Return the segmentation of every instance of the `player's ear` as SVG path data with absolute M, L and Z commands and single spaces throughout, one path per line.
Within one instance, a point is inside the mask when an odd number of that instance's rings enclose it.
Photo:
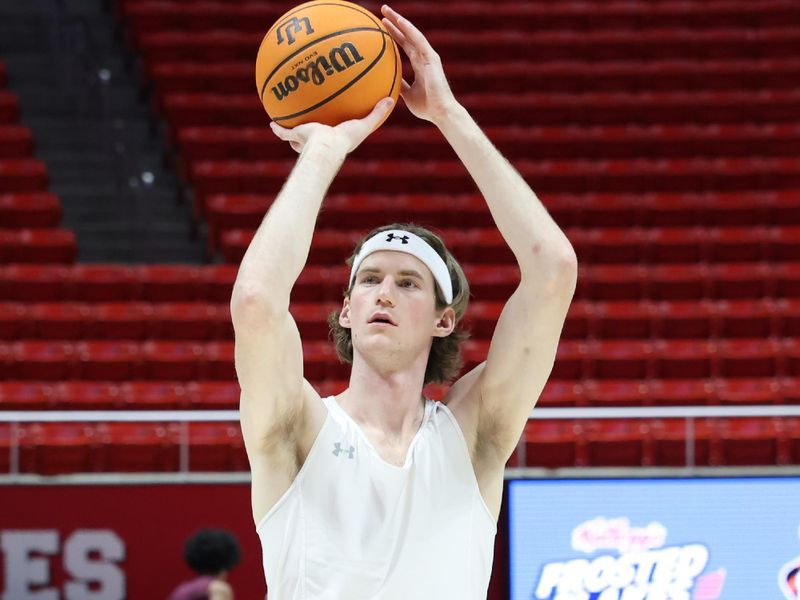
M 342 308 L 339 315 L 339 325 L 345 328 L 351 328 L 350 315 L 350 301 L 348 296 L 344 297 Z
M 454 309 L 451 307 L 446 307 L 437 318 L 433 335 L 436 337 L 447 337 L 454 330 L 456 323 L 456 317 Z

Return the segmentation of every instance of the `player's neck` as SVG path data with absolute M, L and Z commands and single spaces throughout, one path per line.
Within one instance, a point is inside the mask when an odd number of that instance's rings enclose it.
M 424 379 L 425 365 L 410 365 L 408 369 L 389 372 L 378 372 L 372 365 L 355 360 L 351 374 L 350 384 L 347 390 L 339 396 L 339 403 L 353 419 L 365 428 L 381 431 L 388 437 L 398 439 L 413 437 L 419 428 L 422 416 L 422 390 Z

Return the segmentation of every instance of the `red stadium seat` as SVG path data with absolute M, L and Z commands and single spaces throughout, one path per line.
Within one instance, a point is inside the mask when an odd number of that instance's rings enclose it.
M 725 405 L 775 404 L 781 404 L 783 398 L 780 384 L 776 379 L 770 378 L 748 379 L 738 378 L 736 379 L 718 379 L 715 384 L 715 393 L 718 403 Z
M 33 153 L 33 137 L 31 131 L 26 127 L 19 125 L 4 125 L 0 124 L 0 160 L 7 159 L 15 159 L 30 158 Z
M 686 419 L 657 419 L 649 421 L 649 435 L 652 447 L 653 464 L 665 467 L 671 466 L 678 467 L 690 465 L 705 466 L 718 464 L 717 437 L 713 421 L 706 419 L 693 419 L 689 425 Z M 690 461 L 690 452 L 687 446 L 687 440 L 693 449 L 694 459 Z M 691 435 L 689 430 L 691 426 Z
M 715 388 L 711 380 L 700 378 L 696 379 L 678 379 L 650 380 L 648 388 L 649 398 L 653 406 L 679 406 L 716 404 Z
M 203 290 L 203 299 L 210 302 L 221 302 L 230 303 L 233 286 L 238 270 L 238 265 L 207 265 L 200 272 L 201 280 L 199 284 Z M 163 298 L 164 301 L 171 300 L 168 298 Z
M 736 339 L 720 341 L 716 359 L 718 374 L 724 377 L 733 378 L 747 378 L 774 377 L 782 374 L 783 366 L 780 345 L 774 340 Z
M 580 383 L 574 381 L 550 379 L 546 384 L 537 402 L 537 406 L 548 407 L 558 407 L 581 406 L 585 404 L 584 395 L 584 386 Z
M 654 346 L 654 373 L 657 378 L 668 379 L 707 378 L 713 376 L 713 358 L 717 348 L 714 343 L 707 340 L 658 340 Z
M 610 302 L 608 303 L 595 303 L 592 308 L 593 316 L 591 331 L 593 336 L 605 339 L 646 339 L 651 337 L 656 315 L 656 308 L 653 304 L 645 302 Z
M 660 301 L 688 301 L 697 300 L 708 296 L 709 290 L 709 268 L 701 264 L 683 264 L 679 265 L 654 265 L 649 268 L 648 294 L 650 299 Z
M 641 340 L 602 340 L 589 343 L 589 355 L 591 362 L 590 371 L 594 379 L 647 379 L 650 375 L 649 368 L 653 347 L 651 343 Z
M 100 443 L 98 460 L 103 472 L 146 472 L 175 471 L 178 467 L 178 449 L 170 432 L 164 425 L 149 423 L 110 423 L 106 424 L 98 424 L 95 429 L 95 440 Z
M 708 259 L 713 262 L 724 262 L 735 263 L 752 262 L 765 260 L 768 255 L 768 240 L 771 232 L 767 228 L 752 226 L 747 227 L 725 228 L 713 228 L 705 232 L 708 245 Z
M 3 298 L 12 301 L 52 301 L 66 298 L 71 285 L 71 268 L 60 265 L 6 265 L 0 267 L 0 292 Z
M 146 379 L 157 380 L 188 381 L 198 379 L 200 375 L 200 360 L 204 353 L 202 344 L 187 342 L 159 341 L 151 340 L 144 343 L 141 347 L 142 377 Z
M 228 310 L 220 310 L 216 304 L 176 302 L 173 303 L 152 305 L 149 319 L 148 336 L 154 339 L 165 340 L 207 340 L 216 339 L 221 332 L 226 331 L 225 325 L 231 322 Z
M 77 254 L 77 246 L 75 234 L 71 231 L 60 229 L 12 229 L 4 230 L 0 229 L 0 258 L 2 262 L 25 263 L 51 263 L 70 264 L 74 262 Z M 0 189 L 2 189 L 2 182 L 0 182 Z
M 22 381 L 2 381 L 0 385 L 0 406 L 5 410 L 49 410 L 54 408 L 58 398 L 52 384 L 48 382 Z
M 647 263 L 698 263 L 703 261 L 707 256 L 708 233 L 705 229 L 696 228 L 685 228 L 665 229 L 659 228 L 650 230 L 647 235 Z
M 717 264 L 710 267 L 710 283 L 708 291 L 709 297 L 716 299 L 757 299 L 771 296 L 771 281 L 770 276 L 771 268 L 768 264 L 752 263 L 731 263 L 729 264 Z
M 740 300 L 736 301 L 724 301 L 716 303 L 716 317 L 718 324 L 717 334 L 724 338 L 766 338 L 777 333 L 778 325 L 776 315 L 777 309 L 773 301 L 766 300 Z
M 774 287 L 774 296 L 777 298 L 800 298 L 800 262 L 796 263 L 792 263 L 776 264 L 772 265 L 772 277 L 771 282 Z
M 501 264 L 502 265 L 462 265 L 470 286 L 470 290 L 474 301 L 484 302 L 489 301 L 500 301 L 505 302 L 514 292 L 519 284 L 520 277 L 517 265 Z M 345 282 L 347 274 L 343 276 Z
M 98 445 L 93 428 L 87 424 L 79 423 L 44 423 L 42 424 L 33 424 L 22 427 L 20 450 L 21 472 L 48 475 L 97 471 L 99 469 L 97 449 Z
M 581 271 L 584 282 L 584 297 L 591 300 L 610 301 L 631 301 L 644 299 L 647 288 L 650 270 L 638 265 L 594 265 Z
M 585 427 L 584 435 L 588 464 L 592 466 L 620 466 L 639 467 L 649 462 L 645 445 L 648 436 L 649 426 L 645 420 L 601 419 L 588 423 Z
M 87 334 L 87 327 L 89 315 L 89 310 L 87 306 L 76 303 L 66 302 L 53 302 L 51 303 L 39 303 L 30 305 L 28 311 L 32 331 L 27 335 L 41 339 L 80 340 Z
M 46 167 L 43 162 L 32 159 L 12 159 L 8 160 L 0 160 L 0 188 L 4 193 L 37 192 L 46 190 L 49 180 Z M 0 105 L 0 113 L 4 109 Z
M 785 419 L 784 424 L 784 428 L 786 432 L 787 444 L 788 462 L 795 465 L 800 463 L 800 418 L 794 417 Z
M 327 340 L 330 332 L 330 328 L 327 322 L 328 317 L 333 311 L 341 308 L 341 304 L 327 303 L 294 303 L 290 305 L 290 312 L 294 318 L 302 340 Z
M 48 381 L 55 381 L 69 379 L 73 376 L 73 369 L 75 357 L 75 350 L 72 345 L 64 342 L 24 341 L 10 344 L 13 360 L 8 369 L 8 379 L 18 379 Z
M 94 339 L 145 340 L 148 336 L 148 322 L 152 318 L 153 308 L 143 303 L 135 302 L 123 303 L 107 303 L 88 305 L 88 314 L 84 317 L 86 321 L 86 337 Z
M 187 384 L 186 389 L 186 396 L 193 409 L 238 410 L 240 398 L 241 390 L 238 383 L 225 381 L 197 381 Z
M 41 229 L 58 227 L 61 221 L 61 205 L 58 196 L 45 192 L 35 192 L 37 193 L 0 194 L 0 222 L 6 228 L 18 228 Z
M 139 284 L 133 267 L 123 265 L 105 264 L 80 264 L 74 266 L 70 272 L 70 298 L 90 302 L 116 302 L 133 300 L 139 296 Z
M 574 300 L 570 305 L 565 323 L 563 327 L 561 335 L 562 339 L 586 339 L 590 333 L 590 322 L 596 318 L 593 308 L 587 302 L 580 300 Z M 505 304 L 497 303 L 498 309 L 490 325 L 493 331 L 494 325 L 499 317 L 499 312 Z
M 139 380 L 125 382 L 120 385 L 120 396 L 126 410 L 178 410 L 190 408 L 189 385 L 182 382 L 158 381 L 144 381 Z
M 578 446 L 578 441 L 582 439 L 583 430 L 581 425 L 576 421 L 560 420 L 529 420 L 525 426 L 523 435 L 525 454 L 524 460 L 520 460 L 520 466 L 532 466 L 554 468 L 574 466 L 580 462 Z
M 610 380 L 593 380 L 587 381 L 584 387 L 585 391 L 584 396 L 587 403 L 591 406 L 597 407 L 620 406 L 629 406 L 640 407 L 649 404 L 650 399 L 648 382 L 641 380 Z
M 6 90 L 0 90 L 0 123 L 13 123 L 18 122 L 20 113 L 19 102 L 16 95 Z
M 123 395 L 119 385 L 111 382 L 95 381 L 63 381 L 53 385 L 53 395 L 57 410 L 111 410 L 123 408 Z
M 200 347 L 203 354 L 202 358 L 202 362 L 199 366 L 199 378 L 209 380 L 236 380 L 236 373 L 234 363 L 234 343 L 231 341 L 216 341 L 207 343 Z
M 690 339 L 709 338 L 715 334 L 714 323 L 716 312 L 716 307 L 713 303 L 703 300 L 690 301 L 664 302 L 659 303 L 653 329 L 655 337 L 667 339 Z
M 724 464 L 730 466 L 773 465 L 778 462 L 779 450 L 779 441 L 782 429 L 778 420 L 773 418 L 752 418 L 722 419 L 719 424 L 719 431 L 721 458 Z
M 140 299 L 152 302 L 189 302 L 203 300 L 203 269 L 188 265 L 140 265 L 133 269 L 133 274 L 140 287 Z
M 91 380 L 123 381 L 133 379 L 138 376 L 138 363 L 142 358 L 143 352 L 137 344 L 124 341 L 84 341 L 75 345 L 76 358 L 77 378 Z
M 791 338 L 800 338 L 800 301 L 795 299 L 781 299 L 773 305 L 775 311 L 774 315 L 776 322 L 774 325 L 776 336 Z
M 2 302 L 0 305 L 0 339 L 9 341 L 24 337 L 29 337 L 31 334 L 30 330 L 25 331 L 25 324 L 29 314 L 28 308 L 23 303 L 16 303 Z
M 800 226 L 795 225 L 790 227 L 781 227 L 773 228 L 770 232 L 769 247 L 769 252 L 771 260 L 781 262 L 796 262 L 800 261 Z
M 242 471 L 249 470 L 249 466 L 245 452 L 240 429 L 238 424 L 222 423 L 192 423 L 188 425 L 189 453 L 189 470 L 193 472 Z M 180 424 L 171 428 L 175 440 L 180 440 Z

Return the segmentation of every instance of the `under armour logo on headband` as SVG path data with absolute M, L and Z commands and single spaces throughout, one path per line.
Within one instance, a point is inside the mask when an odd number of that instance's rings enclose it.
M 400 240 L 403 245 L 408 244 L 409 239 L 410 239 L 408 235 L 398 236 L 397 236 L 393 233 L 389 233 L 386 239 L 386 242 L 391 242 L 395 240 Z

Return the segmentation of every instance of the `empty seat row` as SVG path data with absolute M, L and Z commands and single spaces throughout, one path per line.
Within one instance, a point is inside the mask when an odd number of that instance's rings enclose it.
M 567 420 L 531 420 L 526 424 L 522 443 L 508 464 L 554 468 L 578 466 L 686 466 L 688 461 L 687 438 L 692 440 L 693 464 L 703 466 L 726 466 L 797 464 L 800 459 L 800 418 L 754 418 L 736 419 L 695 419 L 690 433 L 685 419 L 656 419 L 650 420 L 616 419 L 591 421 Z
M 0 297 L 6 301 L 45 302 L 68 300 L 83 302 L 114 302 L 139 300 L 149 302 L 229 302 L 238 265 L 217 265 L 202 267 L 171 265 L 131 267 L 123 265 L 20 265 L 0 266 Z M 580 265 L 576 298 L 600 301 L 690 301 L 704 299 L 800 298 L 800 262 L 788 263 L 759 263 L 651 265 Z M 338 266 L 313 266 L 305 268 L 293 288 L 293 302 L 340 302 L 348 280 L 349 268 L 342 264 Z M 507 300 L 519 284 L 519 272 L 515 265 L 464 264 L 474 299 L 480 301 Z
M 800 40 L 800 31 L 795 27 L 783 25 L 765 28 L 733 27 L 712 24 L 701 34 L 683 27 L 657 29 L 579 30 L 569 29 L 545 31 L 501 28 L 465 31 L 450 27 L 425 32 L 432 45 L 442 57 L 447 67 L 456 60 L 487 61 L 506 60 L 510 55 L 534 56 L 540 61 L 555 61 L 574 60 L 589 62 L 628 60 L 632 57 L 648 60 L 781 59 L 792 56 Z M 167 29 L 160 23 L 159 28 L 146 30 L 136 29 L 132 32 L 139 51 L 149 64 L 176 61 L 203 61 L 209 63 L 221 61 L 254 60 L 254 52 L 264 36 L 264 31 L 240 31 L 215 28 L 204 31 L 184 31 L 178 23 L 175 29 Z
M 0 229 L 0 263 L 53 263 L 70 264 L 74 263 L 77 255 L 77 239 L 75 234 L 72 230 L 56 228 L 42 229 L 24 229 Z
M 800 124 L 784 123 L 778 124 L 677 125 L 572 127 L 489 127 L 484 132 L 508 159 L 604 159 L 783 156 L 800 155 Z M 244 127 L 240 128 L 192 127 L 179 130 L 177 142 L 184 171 L 188 172 L 187 165 L 198 160 L 250 160 L 285 159 L 291 155 L 289 149 L 267 128 Z M 405 155 L 438 160 L 452 158 L 452 149 L 439 131 L 431 128 L 386 125 L 366 139 L 354 156 L 389 160 Z
M 756 190 L 784 190 L 800 188 L 800 159 L 796 158 L 731 158 L 709 159 L 565 161 L 516 161 L 515 168 L 542 194 L 555 194 L 677 192 Z M 353 159 L 345 163 L 331 186 L 332 193 L 367 193 L 390 194 L 400 191 L 413 194 L 432 193 L 474 193 L 475 185 L 462 164 L 456 161 L 418 161 L 404 160 L 378 161 Z M 195 192 L 195 213 L 202 217 L 209 196 L 222 193 L 241 194 L 280 189 L 294 163 L 290 161 L 198 161 L 192 165 L 191 179 Z
M 791 89 L 800 75 L 800 61 L 788 58 L 782 60 L 670 61 L 620 61 L 597 63 L 571 61 L 543 62 L 540 57 L 534 55 L 528 60 L 482 61 L 476 64 L 454 61 L 446 66 L 449 84 L 456 93 L 466 93 L 478 89 L 492 89 L 499 93 L 515 93 L 529 91 L 533 80 L 539 92 L 583 93 L 588 92 L 708 90 L 771 89 Z M 170 93 L 194 93 L 247 94 L 253 92 L 252 57 L 247 61 L 207 63 L 195 62 L 154 64 L 148 71 L 149 81 L 155 89 L 157 100 Z
M 800 299 L 776 301 L 762 300 L 668 302 L 593 302 L 576 299 L 570 307 L 561 339 L 680 339 L 800 337 Z M 229 303 L 174 303 L 152 304 L 139 302 L 86 304 L 69 302 L 47 303 L 20 303 L 0 302 L 0 339 L 5 341 L 42 339 L 59 340 L 186 340 L 205 341 L 234 339 Z M 291 304 L 290 308 L 303 340 L 324 340 L 329 338 L 328 316 L 342 305 L 333 302 Z M 463 323 L 474 339 L 490 339 L 504 302 L 471 302 Z
M 568 467 L 577 466 L 685 466 L 689 460 L 687 444 L 689 438 L 695 465 L 774 465 L 800 462 L 800 419 L 752 418 L 732 419 L 697 419 L 689 432 L 685 420 L 646 419 L 574 420 L 531 420 L 526 425 L 520 445 L 509 462 L 510 466 Z M 0 471 L 10 471 L 11 445 L 18 446 L 18 471 L 24 473 L 176 471 L 185 465 L 191 471 L 247 471 L 248 465 L 238 423 L 145 424 L 139 423 L 46 423 L 17 426 L 13 433 L 9 424 L 0 424 Z M 181 465 L 180 446 L 183 440 L 188 441 L 188 464 Z
M 0 424 L 0 471 L 8 472 L 11 468 L 9 450 L 15 441 L 19 449 L 18 471 L 22 473 L 54 474 L 84 472 L 141 472 L 176 471 L 181 468 L 180 446 L 184 436 L 181 424 L 103 423 L 45 423 L 19 426 L 13 442 L 9 424 Z M 187 425 L 185 438 L 189 444 L 188 462 L 186 466 L 191 471 L 247 471 L 248 464 L 238 423 L 192 423 Z
M 788 227 L 753 227 L 727 228 L 656 228 L 650 229 L 628 228 L 566 229 L 565 233 L 570 240 L 580 261 L 585 264 L 606 263 L 633 264 L 720 263 L 765 262 L 800 262 L 800 226 Z M 444 238 L 454 256 L 465 263 L 515 263 L 514 257 L 498 229 L 486 229 L 442 230 Z M 312 242 L 307 265 L 336 265 L 349 255 L 364 233 L 359 230 L 321 230 L 316 233 Z M 222 231 L 220 249 L 226 262 L 239 264 L 253 238 L 255 230 L 235 230 Z
M 3 193 L 14 192 L 36 192 L 46 190 L 49 180 L 45 164 L 39 160 L 23 158 L 19 159 L 0 159 L 0 189 Z M 0 115 L 3 109 L 0 105 Z
M 558 4 L 501 2 L 493 4 L 490 12 L 483 2 L 443 3 L 433 12 L 425 2 L 411 2 L 403 4 L 403 14 L 425 30 L 456 28 L 462 30 L 508 29 L 512 22 L 515 29 L 530 31 L 557 29 L 589 30 L 608 29 L 676 28 L 699 29 L 717 27 L 774 27 L 800 24 L 800 9 L 796 5 L 778 0 L 766 0 L 755 4 L 734 0 L 717 0 L 696 4 L 682 2 L 585 4 L 581 3 Z M 168 29 L 183 29 L 193 31 L 220 29 L 262 32 L 284 12 L 285 6 L 272 3 L 199 1 L 195 2 L 138 0 L 125 2 L 122 7 L 124 17 L 131 29 L 143 31 L 156 31 Z
M 32 193 L 0 193 L 0 222 L 3 228 L 17 228 L 40 229 L 57 227 L 61 221 L 62 213 L 60 199 L 54 194 L 46 192 L 36 192 Z
M 0 160 L 27 158 L 32 156 L 34 144 L 32 134 L 29 128 L 19 125 L 0 125 Z
M 538 407 L 629 407 L 787 405 L 800 405 L 800 379 L 796 378 L 773 378 L 606 380 L 551 380 L 545 387 L 537 403 Z M 172 410 L 194 409 L 236 410 L 239 406 L 240 388 L 236 381 L 203 380 L 197 381 L 156 381 L 140 380 L 119 382 L 74 380 L 61 382 L 16 380 L 0 382 L 0 406 L 4 410 Z M 330 379 L 310 382 L 321 396 L 336 395 L 348 387 L 347 379 Z M 425 388 L 426 397 L 441 400 L 449 387 L 445 385 L 430 385 Z
M 740 377 L 788 377 L 800 374 L 800 340 L 792 338 L 778 339 L 727 339 L 718 341 L 690 339 L 561 341 L 552 375 L 554 379 L 580 380 L 584 378 L 617 379 Z M 190 381 L 200 379 L 235 380 L 234 343 L 229 341 L 203 342 L 157 341 L 34 341 L 0 343 L 0 378 L 45 381 L 80 379 L 122 381 L 137 379 Z M 350 366 L 340 362 L 330 341 L 311 341 L 304 342 L 304 376 L 310 380 L 342 379 L 348 377 Z M 489 341 L 476 339 L 463 343 L 462 354 L 467 370 L 486 360 Z
M 589 194 L 581 195 L 555 194 L 539 195 L 549 212 L 562 228 L 619 227 L 718 227 L 772 225 L 800 226 L 800 197 L 795 190 L 757 192 L 738 190 L 725 192 L 674 194 L 659 192 L 647 194 Z M 446 228 L 474 228 L 491 226 L 491 218 L 485 199 L 478 194 L 359 194 L 335 194 L 327 196 L 317 222 L 320 231 L 335 228 L 362 229 L 366 231 L 380 224 L 396 222 L 418 222 Z M 219 246 L 222 231 L 230 229 L 256 229 L 274 200 L 274 195 L 244 194 L 219 194 L 210 196 L 204 213 L 207 219 L 209 243 L 214 250 Z M 0 215 L 3 210 L 3 199 L 0 195 Z
M 589 126 L 631 124 L 649 125 L 653 124 L 756 123 L 797 122 L 800 118 L 800 89 L 788 90 L 753 90 L 713 92 L 586 93 L 582 94 L 547 93 L 502 94 L 472 93 L 460 95 L 460 100 L 483 127 L 518 125 L 531 126 Z M 267 128 L 269 119 L 255 92 L 248 94 L 209 94 L 203 93 L 169 94 L 164 97 L 164 111 L 173 141 L 178 130 L 190 126 L 246 126 Z M 390 124 L 418 125 L 420 121 L 401 108 L 391 115 Z

